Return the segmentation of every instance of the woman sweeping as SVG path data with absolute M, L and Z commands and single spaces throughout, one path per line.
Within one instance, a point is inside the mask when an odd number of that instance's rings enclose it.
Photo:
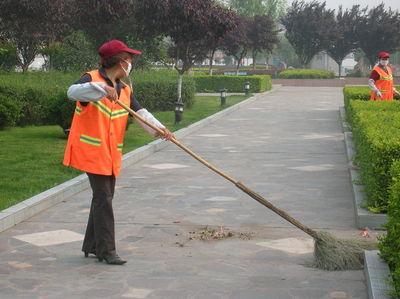
M 112 202 L 114 194 L 116 177 L 120 174 L 122 151 L 128 116 L 128 112 L 115 102 L 117 100 L 129 106 L 151 124 L 162 130 L 162 135 L 142 123 L 139 124 L 151 134 L 170 140 L 174 135 L 167 129 L 150 113 L 146 109 L 142 108 L 136 99 L 130 87 L 120 80 L 130 74 L 134 57 L 142 52 L 132 49 L 119 40 L 112 40 L 102 45 L 98 50 L 101 67 L 85 74 L 69 88 L 67 93 L 69 99 L 76 102 L 76 107 L 68 140 L 65 152 L 63 164 L 77 169 L 87 173 L 93 194 L 90 212 L 82 250 L 87 258 L 89 254 L 95 254 L 100 262 L 104 260 L 109 264 L 116 265 L 123 265 L 127 261 L 121 259 L 116 252 L 113 209 Z

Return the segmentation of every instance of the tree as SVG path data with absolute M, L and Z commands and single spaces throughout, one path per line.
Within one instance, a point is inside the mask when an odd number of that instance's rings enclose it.
M 339 78 L 341 75 L 342 63 L 344 59 L 349 53 L 353 51 L 358 47 L 358 43 L 356 33 L 357 24 L 360 22 L 361 13 L 359 5 L 355 5 L 350 9 L 346 9 L 344 12 L 341 5 L 335 17 L 335 25 L 332 29 L 336 33 L 335 37 L 337 38 L 331 40 L 326 50 L 339 66 Z
M 368 11 L 364 9 L 364 13 L 361 17 L 360 22 L 357 23 L 356 32 L 360 47 L 367 57 L 371 65 L 373 65 L 377 59 L 377 52 L 382 51 L 393 52 L 400 47 L 400 15 L 399 11 L 395 11 L 390 8 L 386 9 L 383 3 Z
M 248 37 L 252 53 L 253 61 L 253 67 L 255 70 L 256 63 L 256 59 L 257 53 L 263 51 L 266 53 L 272 53 L 275 45 L 279 42 L 278 38 L 278 34 L 279 30 L 276 29 L 275 23 L 273 19 L 270 15 L 255 15 L 249 24 L 248 33 Z
M 239 14 L 244 16 L 253 17 L 257 15 L 267 15 L 271 16 L 275 20 L 277 20 L 284 15 L 286 8 L 287 0 L 228 0 L 227 5 L 233 9 Z
M 46 58 L 47 56 L 46 65 L 47 69 L 52 69 L 70 72 L 76 71 L 83 72 L 92 69 L 97 65 L 98 61 L 96 53 L 96 50 L 83 31 L 74 31 L 63 39 L 62 43 L 60 42 L 54 42 L 45 47 L 41 52 Z
M 294 50 L 292 46 L 285 36 L 284 34 L 279 34 L 279 42 L 273 53 L 275 57 L 282 61 L 283 62 L 288 66 L 292 67 L 299 68 L 303 65 L 302 64 Z
M 249 30 L 251 21 L 248 17 L 240 16 L 237 20 L 237 26 L 235 30 L 228 33 L 224 38 L 222 44 L 222 48 L 226 54 L 235 58 L 237 62 L 236 69 L 237 75 L 239 72 L 239 66 L 243 59 L 251 48 L 251 43 L 248 37 Z
M 50 41 L 55 41 L 69 28 L 67 19 L 71 14 L 70 6 L 68 0 L 39 0 L 35 1 L 25 0 L 3 0 L 0 5 L 0 37 L 16 46 L 18 55 L 17 56 L 18 64 L 25 72 L 43 46 Z
M 133 31 L 135 28 L 133 24 L 135 24 L 135 2 L 128 0 L 87 0 L 83 1 L 79 0 L 73 0 L 75 5 L 80 9 L 74 19 L 74 30 L 81 30 L 86 33 L 89 38 L 94 42 L 95 46 L 99 46 L 105 42 L 111 39 L 117 38 L 125 40 L 126 35 Z
M 179 74 L 178 83 L 178 102 L 181 102 L 182 77 L 194 64 L 197 61 L 202 61 L 214 44 L 215 40 L 222 38 L 227 32 L 234 29 L 235 25 L 233 12 L 218 5 L 212 0 L 146 0 L 140 8 L 144 10 L 139 21 L 148 26 L 153 26 L 171 38 L 173 45 L 170 49 L 169 53 L 176 59 L 176 63 L 175 67 Z
M 314 1 L 307 3 L 295 0 L 289 9 L 287 14 L 282 19 L 282 23 L 286 29 L 285 35 L 294 48 L 304 67 L 308 66 L 314 56 L 321 51 L 327 48 L 329 44 L 329 41 L 335 38 L 336 34 L 332 29 L 335 25 L 334 10 L 327 10 L 325 7 L 325 2 L 321 3 Z

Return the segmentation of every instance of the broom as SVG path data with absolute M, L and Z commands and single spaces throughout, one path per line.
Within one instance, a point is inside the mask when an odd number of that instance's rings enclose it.
M 170 141 L 172 142 L 191 156 L 213 171 L 232 183 L 238 188 L 251 197 L 289 222 L 313 238 L 315 243 L 314 250 L 314 255 L 315 259 L 311 266 L 326 270 L 355 270 L 363 268 L 363 249 L 371 249 L 371 245 L 366 242 L 354 240 L 339 239 L 327 232 L 318 232 L 304 225 L 281 209 L 275 206 L 260 195 L 246 187 L 242 182 L 237 181 L 211 164 L 195 153 L 183 144 L 174 137 Z M 148 122 L 122 102 L 118 100 L 115 102 L 128 111 L 132 116 L 150 127 L 162 136 L 164 131 Z

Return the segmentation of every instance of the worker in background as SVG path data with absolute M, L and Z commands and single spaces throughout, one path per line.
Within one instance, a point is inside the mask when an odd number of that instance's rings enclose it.
M 369 85 L 371 89 L 371 95 L 370 99 L 376 101 L 374 100 L 378 100 L 393 101 L 394 94 L 400 95 L 400 94 L 395 88 L 393 84 L 393 80 L 392 69 L 389 64 L 389 60 L 390 54 L 386 52 L 382 51 L 378 53 L 378 58 L 379 60 L 377 65 L 373 69 L 370 76 L 369 81 Z

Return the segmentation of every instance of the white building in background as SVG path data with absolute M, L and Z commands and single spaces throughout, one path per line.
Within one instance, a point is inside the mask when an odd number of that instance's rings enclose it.
M 321 52 L 314 56 L 314 57 L 311 62 L 310 67 L 313 69 L 317 69 L 326 70 L 334 72 L 337 77 L 339 74 L 339 67 L 337 63 L 325 52 Z M 351 53 L 347 55 L 343 61 L 342 66 L 342 70 L 341 72 L 342 76 L 347 76 L 345 75 L 352 71 L 357 63 L 354 59 L 354 55 L 355 54 Z
M 43 56 L 41 55 L 37 55 L 33 61 L 29 66 L 29 69 L 34 70 L 42 70 L 44 66 L 45 62 L 45 60 Z

